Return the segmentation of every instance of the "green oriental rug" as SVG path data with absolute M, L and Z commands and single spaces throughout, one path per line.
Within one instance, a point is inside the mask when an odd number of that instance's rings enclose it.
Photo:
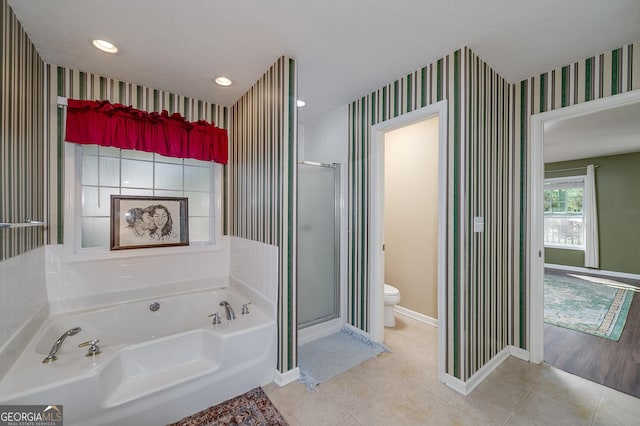
M 557 271 L 546 271 L 544 281 L 544 321 L 550 324 L 594 335 L 616 341 L 620 339 L 627 317 L 634 293 L 638 289 L 633 286 L 610 279 L 601 277 L 573 274 Z

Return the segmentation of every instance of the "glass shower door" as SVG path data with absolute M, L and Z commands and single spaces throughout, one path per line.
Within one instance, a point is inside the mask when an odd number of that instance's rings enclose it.
M 298 168 L 298 327 L 304 328 L 339 316 L 339 289 L 338 256 L 339 246 L 338 242 L 339 216 L 339 172 L 336 166 L 305 162 L 299 162 Z

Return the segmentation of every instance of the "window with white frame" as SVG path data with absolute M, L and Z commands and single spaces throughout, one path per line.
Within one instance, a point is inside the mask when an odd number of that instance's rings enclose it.
M 81 183 L 79 187 L 81 204 L 80 211 L 81 217 L 79 226 L 81 235 L 81 248 L 110 247 L 110 195 L 161 196 L 184 197 L 188 198 L 189 239 L 191 245 L 210 245 L 215 243 L 214 238 L 214 163 L 190 159 L 173 158 L 147 152 L 90 145 L 80 145 L 81 154 L 76 157 L 81 159 Z
M 545 247 L 576 249 L 583 250 L 585 245 L 585 231 L 584 227 L 585 219 L 583 206 L 584 184 L 584 176 L 565 177 L 545 179 L 544 184 L 544 241 Z

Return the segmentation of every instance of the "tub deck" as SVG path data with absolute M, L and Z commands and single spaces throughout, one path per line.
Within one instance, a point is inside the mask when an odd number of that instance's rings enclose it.
M 154 424 L 176 420 L 255 387 L 271 382 L 275 368 L 275 349 L 276 331 L 275 320 L 252 304 L 248 315 L 240 315 L 242 304 L 249 301 L 230 289 L 224 288 L 157 299 L 150 299 L 87 311 L 52 316 L 39 331 L 0 383 L 0 404 L 55 404 L 64 406 L 65 424 L 118 424 L 129 419 L 139 424 Z M 83 330 L 76 335 L 67 337 L 57 354 L 58 360 L 48 364 L 41 363 L 56 339 L 66 330 L 79 326 Z M 98 338 L 102 354 L 86 358 L 87 347 L 79 348 L 78 343 Z M 218 307 L 221 300 L 228 300 L 236 312 L 237 320 L 226 321 L 223 307 Z M 213 325 L 208 315 L 217 311 L 221 313 L 223 324 Z M 147 308 L 155 301 L 160 302 L 160 309 L 153 313 Z M 141 423 L 136 413 L 145 413 L 145 421 Z M 154 415 L 148 415 L 152 406 Z

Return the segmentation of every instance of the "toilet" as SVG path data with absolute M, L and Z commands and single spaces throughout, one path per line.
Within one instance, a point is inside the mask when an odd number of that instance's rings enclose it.
M 384 283 L 384 327 L 395 327 L 395 317 L 393 309 L 395 305 L 399 303 L 401 299 L 399 290 L 391 285 Z

